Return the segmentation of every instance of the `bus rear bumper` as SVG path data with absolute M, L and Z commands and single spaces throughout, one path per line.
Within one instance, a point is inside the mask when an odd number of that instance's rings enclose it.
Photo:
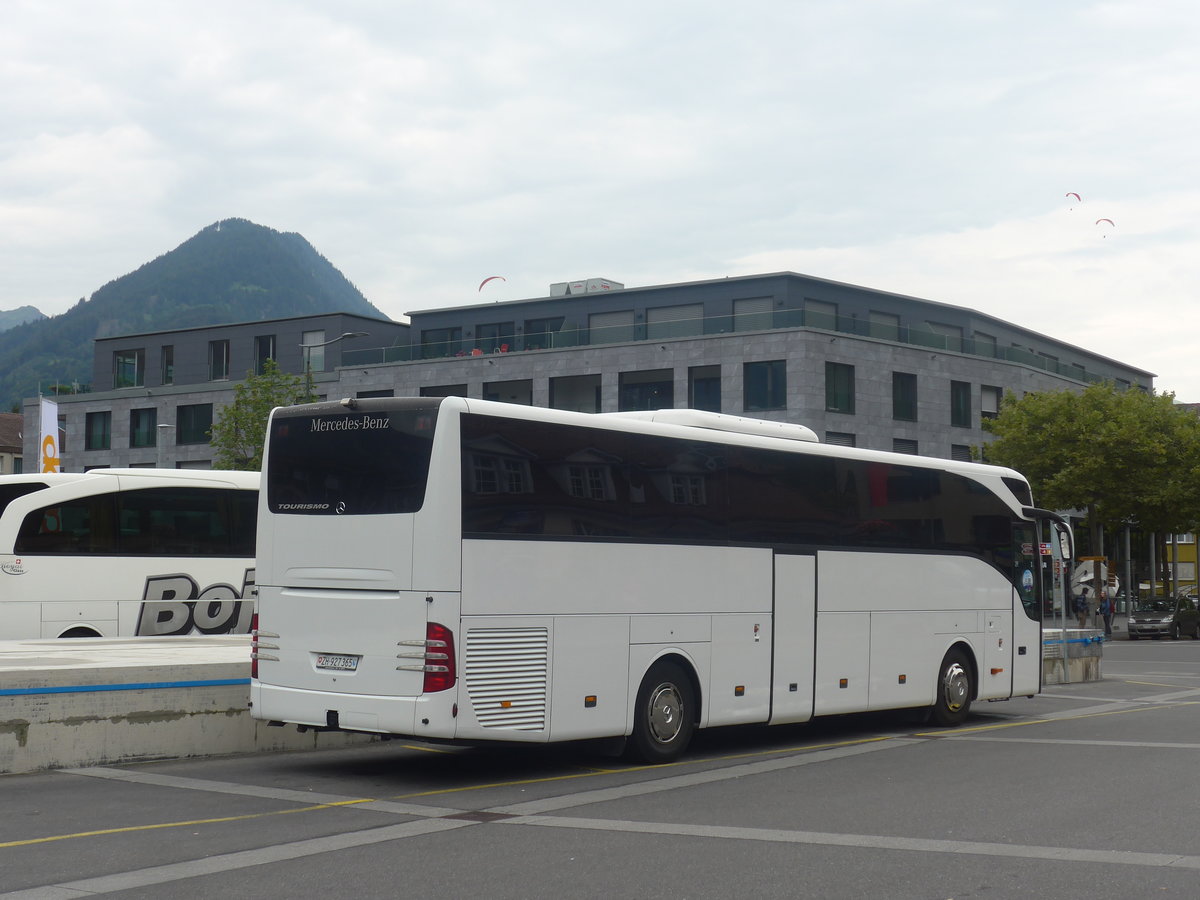
M 315 728 L 432 738 L 451 739 L 455 736 L 454 698 L 435 695 L 420 697 L 396 697 L 348 694 L 290 688 L 256 681 L 251 682 L 251 712 L 255 719 Z

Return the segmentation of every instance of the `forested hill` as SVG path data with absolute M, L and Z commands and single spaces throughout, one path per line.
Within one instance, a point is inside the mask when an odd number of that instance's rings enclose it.
M 92 338 L 330 312 L 347 312 L 385 318 L 342 274 L 298 233 L 284 233 L 241 219 L 227 219 L 207 227 L 175 249 L 98 289 L 89 300 L 81 300 L 65 313 L 0 331 L 0 408 L 6 409 L 52 384 L 89 383 L 92 376 Z
M 45 318 L 44 314 L 32 306 L 27 305 L 11 310 L 0 310 L 0 332 L 27 322 Z

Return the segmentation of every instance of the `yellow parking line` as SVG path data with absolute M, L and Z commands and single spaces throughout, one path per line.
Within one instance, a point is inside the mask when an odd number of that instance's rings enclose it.
M 140 825 L 48 836 L 0 843 L 0 848 L 8 848 L 32 845 L 79 838 L 163 829 L 233 822 L 286 814 L 318 810 L 327 808 L 372 802 L 372 799 L 355 799 L 299 808 L 233 816 Z

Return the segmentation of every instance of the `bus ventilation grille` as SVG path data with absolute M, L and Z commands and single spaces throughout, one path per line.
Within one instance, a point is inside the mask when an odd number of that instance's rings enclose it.
M 482 727 L 529 731 L 545 729 L 549 661 L 549 641 L 547 628 L 483 628 L 468 630 L 466 637 L 465 679 L 469 697 L 477 719 Z

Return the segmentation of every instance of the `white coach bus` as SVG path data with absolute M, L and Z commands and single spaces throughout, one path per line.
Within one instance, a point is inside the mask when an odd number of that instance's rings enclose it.
M 96 469 L 89 472 L 0 476 L 0 640 L 39 638 L 248 633 L 253 613 L 254 547 L 258 501 L 259 472 L 146 469 Z
M 1041 677 L 1039 520 L 1055 514 L 1033 508 L 1027 481 L 1010 469 L 822 445 L 808 428 L 684 410 L 634 414 L 584 414 L 451 397 L 349 400 L 275 409 L 269 427 L 258 533 L 258 610 L 251 691 L 253 716 L 273 723 L 460 741 L 555 741 L 627 736 L 630 753 L 648 761 L 670 761 L 683 751 L 696 728 L 744 723 L 795 723 L 826 714 L 927 706 L 942 724 L 962 722 L 972 702 L 1036 694 Z

